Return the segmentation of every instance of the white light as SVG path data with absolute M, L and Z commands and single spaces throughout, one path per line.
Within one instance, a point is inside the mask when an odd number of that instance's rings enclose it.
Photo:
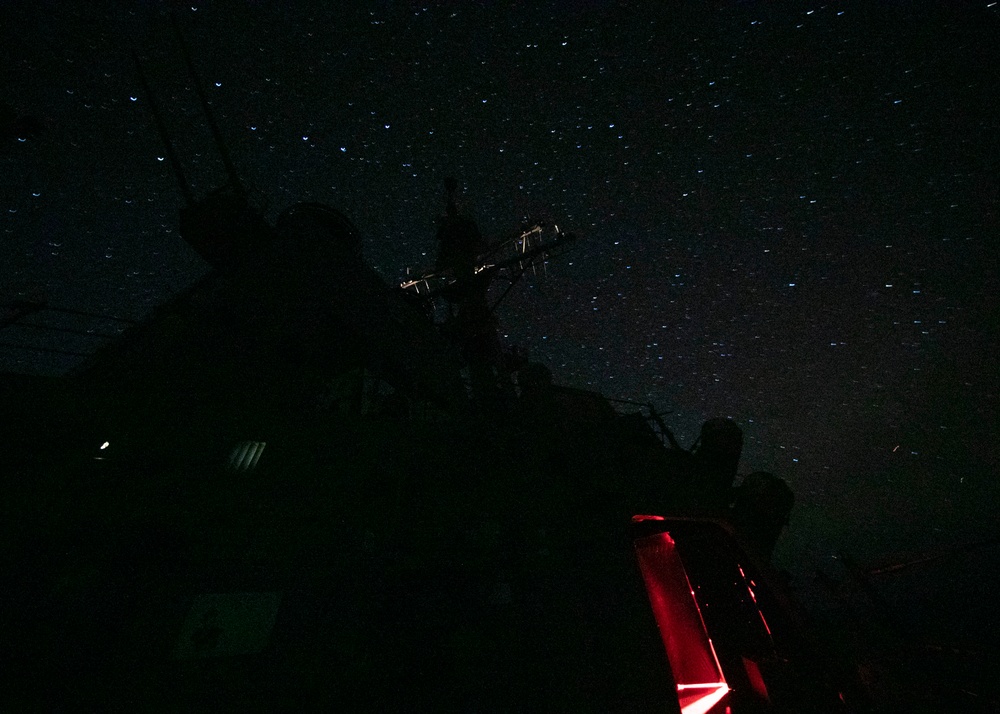
M 691 698 L 685 697 L 686 701 L 682 708 L 682 714 L 706 714 L 720 701 L 728 694 L 729 688 L 724 682 L 719 684 L 711 683 L 707 684 L 677 685 L 678 695 L 689 690 L 704 690 L 705 694 Z
M 236 446 L 230 454 L 229 467 L 233 470 L 239 472 L 251 472 L 256 466 L 266 445 L 266 442 L 249 442 L 242 442 Z
M 100 447 L 101 450 L 103 450 L 109 447 L 109 442 L 107 441 L 105 441 Z

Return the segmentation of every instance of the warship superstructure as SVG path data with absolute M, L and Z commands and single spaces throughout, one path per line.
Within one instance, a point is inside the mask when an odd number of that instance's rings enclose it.
M 6 378 L 6 427 L 11 451 L 6 538 L 4 667 L 20 684 L 8 690 L 19 711 L 497 711 L 841 711 L 846 705 L 836 669 L 811 642 L 767 560 L 791 509 L 791 491 L 772 474 L 753 473 L 735 487 L 742 444 L 740 428 L 726 418 L 708 421 L 695 448 L 681 448 L 653 406 L 618 403 L 595 392 L 563 386 L 545 366 L 497 339 L 494 311 L 518 279 L 571 247 L 574 237 L 553 226 L 525 225 L 502 240 L 488 241 L 459 209 L 456 180 L 448 179 L 435 264 L 391 286 L 363 261 L 360 236 L 345 214 L 323 204 L 297 203 L 270 223 L 252 207 L 228 158 L 229 185 L 181 210 L 181 235 L 213 269 L 196 285 L 98 350 L 72 377 L 44 383 Z M 50 309 L 35 303 L 9 313 L 11 325 Z

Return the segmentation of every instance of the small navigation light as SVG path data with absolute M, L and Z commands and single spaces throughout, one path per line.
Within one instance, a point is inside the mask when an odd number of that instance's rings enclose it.
M 104 441 L 100 447 L 101 450 L 104 450 L 108 448 L 109 447 L 109 443 L 108 441 Z

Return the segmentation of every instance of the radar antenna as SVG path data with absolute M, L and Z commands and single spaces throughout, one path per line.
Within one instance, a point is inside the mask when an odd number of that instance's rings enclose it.
M 543 266 L 552 257 L 562 253 L 575 238 L 572 234 L 562 233 L 556 225 L 550 230 L 543 222 L 526 226 L 516 235 L 489 245 L 483 239 L 475 222 L 459 213 L 455 197 L 459 182 L 449 177 L 444 181 L 447 196 L 446 215 L 442 217 L 437 235 L 439 246 L 436 264 L 399 284 L 399 292 L 424 305 L 429 316 L 435 315 L 438 298 L 447 304 L 446 316 L 439 326 L 442 333 L 452 339 L 461 350 L 468 368 L 473 399 L 488 410 L 502 402 L 504 393 L 511 391 L 509 355 L 505 355 L 497 335 L 495 310 L 527 270 Z M 492 305 L 488 301 L 488 288 L 493 281 L 504 279 L 510 283 Z
M 566 252 L 576 238 L 575 234 L 562 232 L 556 224 L 550 228 L 544 223 L 540 222 L 525 227 L 515 236 L 501 240 L 476 257 L 472 271 L 477 278 L 489 282 L 496 280 L 508 280 L 509 285 L 490 308 L 491 313 L 496 309 L 512 288 L 529 269 L 533 271 L 546 265 L 549 260 Z M 451 266 L 446 265 L 424 270 L 400 283 L 400 289 L 429 301 L 440 297 L 447 298 L 461 291 L 460 280 Z

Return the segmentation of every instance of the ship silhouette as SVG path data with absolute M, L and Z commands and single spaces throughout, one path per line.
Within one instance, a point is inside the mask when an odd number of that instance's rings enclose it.
M 740 428 L 727 418 L 708 421 L 696 446 L 682 449 L 656 409 L 565 386 L 544 365 L 498 340 L 494 315 L 509 289 L 572 247 L 575 238 L 554 225 L 525 224 L 503 239 L 488 241 L 460 210 L 456 179 L 447 179 L 436 262 L 397 285 L 387 284 L 363 259 L 361 236 L 346 215 L 316 202 L 293 205 L 271 223 L 253 208 L 204 103 L 230 181 L 200 200 L 188 189 L 161 118 L 155 117 L 187 202 L 179 217 L 181 237 L 212 267 L 207 275 L 140 323 L 128 324 L 61 380 L 4 379 L 9 458 L 4 668 L 19 683 L 6 690 L 17 711 L 675 711 L 680 712 L 845 711 L 852 692 L 838 664 L 814 643 L 768 558 L 791 510 L 791 493 L 781 479 L 758 471 L 735 486 L 742 445 Z M 7 324 L 25 324 L 54 309 L 39 301 L 9 306 Z

